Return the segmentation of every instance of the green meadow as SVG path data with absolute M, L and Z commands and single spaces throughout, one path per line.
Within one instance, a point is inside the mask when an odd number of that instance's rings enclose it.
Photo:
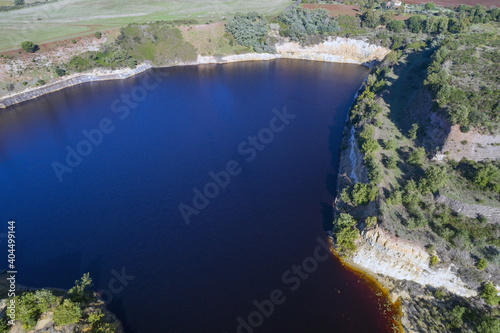
M 37 6 L 0 12 L 0 51 L 18 49 L 22 41 L 29 40 L 39 44 L 85 35 L 100 30 L 115 29 L 131 23 L 140 23 L 161 20 L 194 19 L 202 23 L 219 20 L 229 15 L 239 12 L 257 11 L 263 14 L 276 14 L 293 2 L 288 0 L 276 0 L 272 1 L 258 0 L 251 1 L 235 0 L 187 0 L 183 1 L 173 0 L 109 0 L 105 1 L 87 0 L 61 0 L 59 1 Z

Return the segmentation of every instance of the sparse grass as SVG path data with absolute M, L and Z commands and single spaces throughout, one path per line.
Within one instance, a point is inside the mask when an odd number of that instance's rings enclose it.
M 140 23 L 159 20 L 190 19 L 196 19 L 202 23 L 219 20 L 237 12 L 257 11 L 266 15 L 276 14 L 290 4 L 289 0 L 266 1 L 262 0 L 252 1 L 232 0 L 223 2 L 195 0 L 183 1 L 168 0 L 164 1 L 144 0 L 116 0 L 100 2 L 91 2 L 87 0 L 62 0 L 57 2 L 40 6 L 5 12 L 0 12 L 0 51 L 19 48 L 20 43 L 26 39 L 38 43 L 71 38 L 94 32 L 98 30 L 105 30 L 124 26 L 130 23 Z
M 252 52 L 250 49 L 237 44 L 232 35 L 225 32 L 224 22 L 220 22 L 220 23 L 208 25 L 199 25 L 184 27 L 181 28 L 182 34 L 185 40 L 193 45 L 201 55 L 212 55 L 216 56 L 221 55 L 245 53 Z

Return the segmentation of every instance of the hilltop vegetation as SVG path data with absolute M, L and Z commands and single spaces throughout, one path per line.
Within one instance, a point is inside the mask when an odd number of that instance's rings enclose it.
M 429 68 L 426 83 L 434 94 L 436 102 L 453 124 L 459 124 L 465 132 L 471 127 L 481 128 L 497 134 L 500 127 L 500 64 L 500 41 L 497 33 L 488 33 L 461 34 L 449 37 L 443 41 L 438 51 L 434 54 L 432 63 Z
M 38 323 L 43 323 L 42 329 L 51 330 L 66 331 L 98 333 L 113 333 L 122 332 L 121 325 L 117 321 L 106 309 L 103 302 L 97 299 L 95 294 L 92 290 L 92 280 L 87 272 L 81 279 L 76 281 L 74 286 L 66 293 L 56 290 L 43 289 L 32 291 L 23 291 L 15 297 L 16 311 L 16 320 L 13 326 L 7 325 L 6 307 L 2 309 L 2 317 L 0 320 L 0 333 L 6 333 L 19 330 L 26 331 L 33 330 Z M 10 304 L 10 299 L 6 299 L 6 304 Z

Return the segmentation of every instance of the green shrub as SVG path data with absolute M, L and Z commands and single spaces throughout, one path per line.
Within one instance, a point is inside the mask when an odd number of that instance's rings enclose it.
M 10 83 L 6 85 L 6 90 L 9 91 L 13 91 L 15 87 L 13 83 Z
M 297 41 L 304 41 L 307 36 L 318 34 L 329 34 L 340 30 L 340 29 L 336 21 L 330 18 L 328 11 L 324 9 L 317 9 L 309 10 L 298 7 L 282 13 L 278 16 L 278 20 L 289 27 L 280 32 L 283 36 L 288 37 L 292 40 Z
M 42 290 L 37 290 L 34 294 L 38 304 L 38 308 L 39 308 L 41 313 L 48 311 L 51 307 L 57 305 L 58 301 L 58 297 L 53 294 L 52 291 L 44 289 L 40 289 Z
M 40 316 L 41 312 L 38 306 L 37 300 L 34 294 L 30 292 L 25 292 L 19 297 L 16 303 L 16 318 L 21 322 L 23 329 L 28 330 L 32 329 L 36 325 L 37 321 Z
M 390 206 L 401 205 L 402 203 L 402 192 L 398 190 L 396 190 L 392 192 L 386 200 L 386 203 Z
M 499 302 L 500 301 L 500 297 L 497 295 L 497 291 L 493 284 L 490 282 L 488 282 L 484 284 L 480 293 L 480 297 L 484 299 L 486 303 L 492 306 L 496 306 Z
M 434 266 L 438 264 L 439 260 L 437 256 L 436 255 L 432 255 L 434 256 L 431 256 L 430 263 L 431 266 Z
M 415 140 L 417 136 L 417 132 L 419 128 L 418 124 L 414 123 L 415 124 L 412 124 L 411 128 L 408 133 L 408 138 L 412 140 Z
M 448 319 L 450 322 L 448 326 L 452 329 L 460 329 L 463 325 L 463 319 L 462 319 L 466 309 L 465 308 L 460 306 L 455 306 L 448 314 Z
M 448 176 L 449 172 L 447 168 L 444 166 L 431 165 L 425 170 L 425 174 L 424 178 L 420 181 L 419 186 L 421 193 L 435 193 L 446 185 L 448 181 Z
M 256 12 L 251 12 L 247 14 L 237 14 L 226 22 L 226 31 L 233 35 L 235 39 L 239 44 L 252 49 L 257 52 L 267 52 L 271 53 L 275 52 L 274 46 L 270 44 L 269 40 L 266 39 L 268 28 L 268 23 L 264 16 L 261 15 Z
M 390 140 L 384 141 L 384 149 L 387 150 L 394 150 L 396 147 L 396 141 L 393 139 L 388 139 Z
M 11 327 L 7 324 L 7 320 L 5 318 L 1 318 L 0 321 L 0 333 L 9 333 Z
M 98 31 L 94 33 L 94 36 L 98 39 L 100 39 L 102 37 L 102 33 L 99 31 Z
M 437 289 L 434 294 L 435 297 L 440 300 L 445 299 L 443 298 L 447 295 L 446 294 L 443 290 L 439 289 Z
M 37 51 L 38 48 L 39 47 L 32 42 L 30 41 L 25 41 L 21 43 L 21 48 L 25 51 L 29 53 L 33 53 Z
M 56 68 L 55 71 L 56 75 L 60 77 L 65 75 L 66 73 L 66 71 L 65 70 L 60 68 Z
M 75 303 L 68 299 L 65 299 L 62 304 L 58 305 L 53 312 L 53 317 L 54 323 L 58 326 L 68 325 L 70 324 L 77 323 L 80 319 L 82 315 L 82 311 L 78 303 Z
M 488 262 L 485 260 L 487 259 L 481 258 L 477 264 L 476 266 L 479 270 L 483 270 L 487 268 L 488 266 Z
M 407 161 L 411 165 L 421 167 L 423 164 L 423 160 L 425 156 L 425 149 L 422 147 L 418 147 L 418 148 L 411 151 Z
M 373 226 L 377 225 L 377 217 L 375 216 L 368 216 L 365 221 L 366 227 L 369 228 L 373 227 Z
M 393 155 L 391 155 L 385 159 L 385 165 L 387 169 L 396 169 L 397 167 L 397 157 Z
M 68 295 L 71 301 L 84 304 L 94 300 L 94 294 L 92 290 L 93 283 L 90 277 L 89 273 L 85 273 L 80 280 L 75 281 L 75 286 L 69 290 Z
M 477 332 L 480 333 L 496 333 L 500 332 L 500 322 L 498 319 L 486 315 L 482 318 L 477 327 Z
M 38 85 L 42 86 L 46 84 L 46 83 L 43 79 L 39 79 L 37 82 L 37 86 Z
M 336 239 L 336 243 L 338 247 L 339 251 L 344 252 L 350 253 L 356 250 L 354 242 L 359 236 L 359 231 L 356 227 L 357 221 L 349 214 L 345 213 L 341 213 L 339 217 L 334 220 L 334 226 L 333 230 L 335 234 Z
M 356 183 L 353 189 L 351 194 L 353 202 L 357 205 L 360 205 L 365 204 L 371 201 L 375 200 L 378 194 L 378 190 L 377 186 L 369 184 L 361 183 Z
M 386 27 L 389 31 L 391 31 L 398 33 L 401 32 L 405 25 L 403 21 L 396 20 L 394 20 L 387 24 Z

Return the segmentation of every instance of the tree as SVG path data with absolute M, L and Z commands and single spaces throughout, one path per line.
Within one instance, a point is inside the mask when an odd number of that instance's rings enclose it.
M 421 167 L 423 164 L 423 159 L 425 155 L 425 150 L 423 147 L 419 147 L 411 152 L 408 158 L 408 163 L 412 165 Z
M 60 68 L 56 68 L 55 71 L 56 75 L 60 77 L 65 75 L 66 73 L 66 71 L 65 70 Z
M 486 303 L 492 306 L 496 306 L 499 302 L 500 298 L 497 293 L 498 293 L 495 287 L 491 282 L 488 282 L 484 284 L 482 289 L 480 293 L 480 296 L 484 299 Z
M 387 169 L 396 169 L 397 167 L 397 157 L 395 155 L 391 155 L 385 159 L 385 165 Z
M 35 297 L 36 299 L 41 313 L 45 312 L 58 303 L 58 297 L 54 295 L 53 294 L 50 290 L 42 289 L 43 290 L 39 290 L 35 291 Z
M 267 20 L 256 12 L 251 12 L 247 14 L 237 14 L 232 18 L 229 19 L 226 24 L 226 31 L 232 34 L 236 41 L 241 45 L 251 48 L 255 51 L 274 52 L 274 47 L 266 44 L 263 40 L 267 34 L 268 28 L 267 29 L 268 24 Z
M 340 216 L 334 220 L 334 231 L 338 231 L 344 228 L 348 228 L 353 227 L 355 226 L 357 222 L 356 221 L 350 214 L 346 213 L 340 213 Z
M 457 329 L 461 328 L 463 324 L 463 320 L 462 318 L 464 314 L 466 309 L 465 308 L 460 306 L 455 306 L 452 311 L 449 312 L 448 317 L 450 321 L 449 327 L 453 329 Z
M 386 25 L 392 21 L 395 14 L 395 12 L 391 10 L 383 13 L 382 14 L 380 18 L 381 18 L 381 23 Z
M 21 48 L 25 51 L 29 53 L 33 53 L 37 51 L 38 50 L 38 46 L 33 43 L 34 42 L 29 41 L 25 41 L 21 43 Z
M 14 0 L 14 5 L 17 6 L 23 6 L 25 3 L 25 1 L 23 0 Z
M 73 302 L 86 303 L 91 302 L 94 298 L 93 292 L 91 289 L 93 285 L 92 280 L 89 275 L 89 273 L 85 273 L 80 280 L 75 281 L 75 286 L 69 290 L 68 295 Z
M 443 17 L 439 19 L 438 30 L 436 31 L 440 34 L 444 33 L 448 31 L 448 27 L 449 19 L 445 17 Z
M 374 226 L 377 225 L 377 217 L 375 216 L 368 216 L 365 221 L 366 227 L 369 228 Z
M 340 250 L 340 251 L 344 251 L 350 253 L 354 252 L 356 249 L 355 242 L 356 240 L 359 236 L 359 230 L 355 228 L 344 228 L 339 231 L 336 235 L 336 242 Z
M 380 23 L 380 17 L 377 12 L 372 9 L 368 9 L 361 15 L 362 25 L 364 27 L 372 28 L 376 28 Z
M 408 29 L 413 33 L 419 33 L 422 29 L 423 25 L 422 22 L 423 22 L 420 16 L 411 16 L 408 21 Z
M 30 292 L 24 292 L 18 299 L 16 303 L 16 318 L 21 322 L 23 329 L 28 330 L 32 329 L 35 326 L 40 315 L 40 310 L 37 304 L 37 300 L 34 294 Z
M 469 110 L 466 105 L 461 104 L 454 107 L 451 107 L 448 112 L 449 117 L 450 121 L 454 124 L 464 125 L 468 125 L 469 123 Z
M 404 22 L 397 20 L 393 20 L 386 25 L 386 28 L 390 31 L 392 31 L 398 33 L 402 31 L 402 30 L 405 26 Z
M 425 22 L 425 32 L 428 33 L 436 33 L 438 30 L 439 22 L 439 18 L 434 16 L 431 16 L 430 18 L 429 16 Z
M 102 37 L 102 33 L 100 31 L 96 31 L 94 34 L 94 36 L 98 39 L 100 39 Z
M 349 214 L 345 213 L 341 213 L 339 217 L 334 220 L 334 230 L 336 238 L 336 243 L 338 247 L 339 251 L 352 252 L 356 249 L 354 242 L 359 236 L 359 231 L 356 227 L 357 221 Z
M 445 186 L 448 180 L 448 169 L 444 166 L 430 165 L 425 171 L 425 176 L 422 180 L 420 186 L 423 193 L 430 192 L 435 193 L 443 187 Z
M 497 319 L 493 317 L 487 316 L 483 316 L 477 328 L 477 332 L 480 333 L 496 333 L 500 332 L 500 321 Z
M 487 259 L 481 258 L 479 262 L 478 262 L 476 267 L 480 270 L 483 270 L 487 268 L 488 266 L 488 262 L 485 260 Z
M 417 132 L 419 128 L 418 124 L 414 123 L 415 124 L 412 124 L 411 128 L 408 133 L 408 137 L 412 140 L 415 140 L 417 136 Z
M 428 10 L 434 10 L 436 7 L 434 3 L 432 2 L 427 3 L 425 5 L 425 9 Z
M 371 201 L 375 200 L 378 194 L 378 190 L 376 186 L 368 184 L 362 183 L 356 183 L 351 194 L 352 196 L 353 202 L 357 205 L 365 204 Z
M 56 325 L 60 326 L 67 325 L 78 322 L 81 318 L 82 312 L 78 303 L 75 303 L 68 299 L 65 299 L 62 304 L 58 305 L 53 312 L 53 319 Z

